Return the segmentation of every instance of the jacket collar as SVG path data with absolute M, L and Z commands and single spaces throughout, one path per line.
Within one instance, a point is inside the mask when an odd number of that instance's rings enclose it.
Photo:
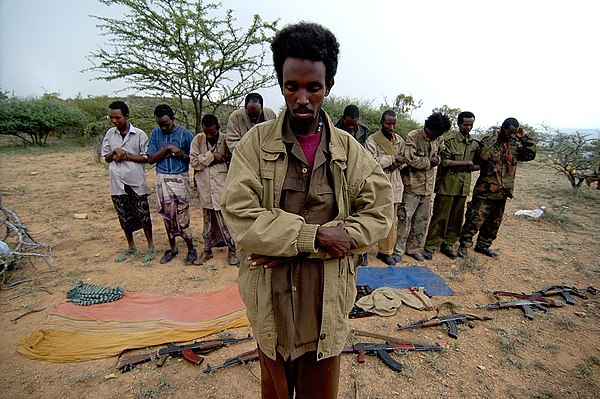
M 286 154 L 286 148 L 282 138 L 282 134 L 287 116 L 287 107 L 286 110 L 280 113 L 274 125 L 273 123 L 267 132 L 260 148 L 265 152 L 269 154 L 278 153 Z M 347 162 L 347 153 L 344 149 L 342 138 L 341 140 L 342 134 L 348 135 L 348 133 L 340 129 L 334 127 L 333 122 L 325 111 L 321 109 L 320 113 L 324 121 L 324 127 L 327 131 L 329 139 L 329 143 L 328 144 L 332 159 L 334 161 Z

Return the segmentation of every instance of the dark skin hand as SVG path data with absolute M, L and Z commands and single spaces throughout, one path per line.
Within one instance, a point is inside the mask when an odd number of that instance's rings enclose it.
M 213 152 L 214 159 L 211 163 L 211 165 L 214 164 L 224 163 L 225 162 L 225 158 L 222 154 L 217 152 Z
M 127 161 L 127 160 L 139 163 L 145 163 L 148 161 L 145 157 L 128 152 L 120 148 L 116 148 L 105 156 L 105 161 L 110 163 L 111 162 L 118 162 Z
M 469 160 L 462 161 L 452 160 L 453 161 L 449 161 L 446 167 L 451 169 L 451 170 L 455 172 L 470 171 L 480 170 L 480 166 L 476 164 L 472 163 L 474 162 Z
M 181 149 L 174 145 L 170 144 L 153 154 L 147 159 L 149 163 L 153 164 L 167 157 L 172 156 L 179 159 L 183 161 L 189 161 L 189 157 L 181 151 Z
M 405 164 L 406 163 L 405 159 L 401 154 L 397 154 L 394 158 L 394 162 L 384 170 L 391 172 L 401 167 L 401 165 Z
M 436 156 L 432 157 L 429 158 L 429 159 L 431 167 L 434 167 L 439 165 L 440 161 L 440 159 Z
M 395 157 L 395 163 L 399 165 L 401 165 L 405 163 L 406 162 L 404 156 L 400 154 L 397 154 Z
M 339 223 L 333 227 L 324 227 L 322 226 L 318 227 L 315 241 L 318 247 L 327 251 L 333 259 L 340 259 L 347 255 L 351 249 L 357 248 L 357 243 L 348 233 L 345 227 L 345 223 Z
M 347 233 L 344 223 L 339 223 L 333 227 L 326 227 L 322 226 L 318 227 L 316 237 L 316 243 L 318 247 L 328 252 L 332 258 L 339 259 L 347 255 L 351 249 L 357 248 L 357 242 Z M 265 268 L 270 268 L 288 261 L 294 257 L 278 257 L 256 254 L 252 254 L 247 257 L 253 266 L 261 266 Z

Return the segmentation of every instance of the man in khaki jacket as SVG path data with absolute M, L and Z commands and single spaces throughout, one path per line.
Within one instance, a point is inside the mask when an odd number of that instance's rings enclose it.
M 397 121 L 396 113 L 390 109 L 383 112 L 381 119 L 381 129 L 367 138 L 365 146 L 382 168 L 393 186 L 394 215 L 397 215 L 397 206 L 402 200 L 404 186 L 402 181 L 401 170 L 405 165 L 404 154 L 405 143 L 403 139 L 397 134 L 393 132 Z M 376 257 L 387 265 L 394 265 L 402 259 L 398 256 L 394 260 L 393 253 L 396 240 L 397 228 L 397 217 L 395 217 L 392 227 L 387 237 L 378 243 L 378 253 Z
M 423 249 L 431 213 L 431 196 L 433 195 L 436 172 L 435 168 L 440 162 L 440 157 L 444 147 L 443 134 L 450 129 L 451 123 L 447 116 L 440 113 L 434 113 L 427 118 L 424 124 L 424 129 L 410 131 L 406 138 L 404 155 L 407 165 L 402 171 L 404 187 L 403 201 L 398 208 L 399 218 L 397 239 L 395 247 L 395 254 L 401 256 L 405 253 L 418 261 L 424 261 L 424 257 L 420 253 Z
M 276 119 L 276 115 L 274 111 L 269 108 L 263 107 L 263 99 L 261 95 L 257 93 L 250 93 L 245 98 L 244 109 L 239 109 L 231 113 L 229 117 L 226 129 L 226 141 L 229 148 L 232 152 L 239 141 L 254 125 L 270 120 Z
M 203 132 L 196 135 L 192 141 L 190 152 L 190 166 L 195 170 L 194 177 L 203 213 L 203 227 L 204 250 L 201 256 L 195 261 L 193 265 L 202 265 L 207 260 L 212 258 L 212 248 L 226 245 L 228 249 L 228 264 L 237 266 L 238 262 L 236 255 L 236 246 L 230 234 L 221 212 L 220 203 L 224 186 L 231 154 L 227 147 L 224 136 L 219 130 L 220 126 L 217 117 L 211 114 L 205 114 L 202 119 Z
M 321 107 L 334 82 L 340 45 L 331 32 L 318 24 L 302 22 L 286 27 L 277 33 L 271 45 L 276 73 L 287 107 L 277 120 L 259 124 L 239 142 L 234 152 L 222 200 L 222 211 L 239 248 L 241 260 L 238 283 L 258 345 L 261 368 L 261 390 L 263 398 L 316 398 L 337 398 L 341 353 L 348 334 L 348 314 L 355 300 L 356 264 L 360 254 L 387 235 L 392 222 L 392 187 L 381 168 L 364 148 L 347 133 L 336 128 Z

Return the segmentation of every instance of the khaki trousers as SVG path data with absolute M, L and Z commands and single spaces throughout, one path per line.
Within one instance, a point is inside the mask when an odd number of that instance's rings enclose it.
M 378 252 L 384 254 L 391 255 L 394 253 L 394 249 L 396 241 L 398 221 L 397 211 L 398 207 L 398 203 L 394 203 L 394 217 L 393 224 L 386 238 L 382 240 L 378 243 Z

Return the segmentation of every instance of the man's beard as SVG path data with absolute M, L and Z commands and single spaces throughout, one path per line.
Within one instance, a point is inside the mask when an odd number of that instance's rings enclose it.
M 290 119 L 292 127 L 299 133 L 307 133 L 312 125 L 318 117 L 319 113 L 317 112 L 315 113 L 313 118 L 299 118 L 294 115 L 294 112 L 290 112 Z

